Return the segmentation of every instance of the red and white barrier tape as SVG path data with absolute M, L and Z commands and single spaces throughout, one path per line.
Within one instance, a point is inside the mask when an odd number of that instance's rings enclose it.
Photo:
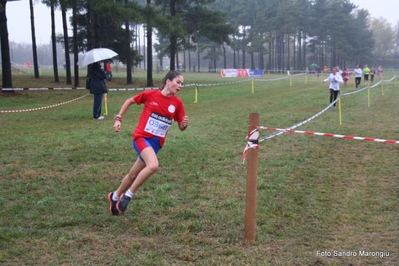
M 399 141 L 395 140 L 390 140 L 374 138 L 365 137 L 361 137 L 346 135 L 333 134 L 329 133 L 324 133 L 308 131 L 303 131 L 288 129 L 265 127 L 261 126 L 260 129 L 270 130 L 277 131 L 282 131 L 292 133 L 297 133 L 310 135 L 314 135 L 330 137 L 359 140 L 371 141 L 389 143 L 395 144 L 399 144 Z
M 55 107 L 69 103 L 79 100 L 89 95 L 90 94 L 85 94 L 87 95 L 84 95 L 75 99 L 71 100 L 61 103 L 48 106 L 36 108 L 25 109 L 17 110 L 0 110 L 0 113 L 15 113 L 26 112 L 42 110 L 51 108 Z
M 311 135 L 315 135 L 328 137 L 332 137 L 348 139 L 361 140 L 368 141 L 381 142 L 395 144 L 399 144 L 399 141 L 395 140 L 390 140 L 374 138 L 364 137 L 359 137 L 355 136 L 345 135 L 326 133 L 307 131 L 302 131 L 290 129 L 286 129 L 269 127 L 260 126 L 249 133 L 246 139 L 252 139 L 254 138 L 254 134 L 255 132 L 259 134 L 259 129 L 269 130 L 276 131 L 292 133 L 297 133 Z M 249 149 L 251 148 L 258 149 L 258 141 L 251 140 L 253 141 L 248 141 L 248 142 L 244 150 L 242 157 L 242 162 L 245 162 L 246 157 Z
M 257 128 L 248 133 L 248 137 L 247 135 L 246 139 L 250 139 L 249 140 L 243 152 L 242 158 L 242 162 L 244 163 L 248 153 L 249 148 L 250 149 L 258 149 L 259 147 L 258 143 L 259 135 L 259 129 Z

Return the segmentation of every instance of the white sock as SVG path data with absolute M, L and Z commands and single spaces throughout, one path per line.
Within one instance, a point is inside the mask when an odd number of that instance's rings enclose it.
M 127 197 L 132 198 L 134 195 L 135 194 L 131 192 L 130 189 L 128 189 L 125 194 Z
M 119 197 L 116 195 L 116 191 L 115 191 L 112 196 L 112 200 L 115 201 L 119 201 Z

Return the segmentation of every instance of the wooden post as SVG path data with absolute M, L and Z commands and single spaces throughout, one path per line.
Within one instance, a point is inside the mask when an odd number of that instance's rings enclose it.
M 198 82 L 196 82 L 195 91 L 195 98 L 194 103 L 197 103 L 198 101 Z
M 339 122 L 341 126 L 342 124 L 342 119 L 341 104 L 340 98 L 339 96 L 338 102 L 339 116 Z
M 248 150 L 247 161 L 247 173 L 246 196 L 246 200 L 245 223 L 245 234 L 244 238 L 245 242 L 250 243 L 255 243 L 256 219 L 256 211 L 257 189 L 257 183 L 258 161 L 258 149 L 251 148 Z M 250 132 L 259 126 L 259 113 L 250 113 L 249 118 L 249 123 L 248 132 Z M 249 141 L 257 145 L 259 138 L 259 133 L 257 134 L 251 134 L 256 139 L 249 138 Z
M 104 96 L 105 110 L 104 115 L 108 115 L 108 107 L 107 102 L 108 104 L 107 97 L 107 93 L 105 93 Z

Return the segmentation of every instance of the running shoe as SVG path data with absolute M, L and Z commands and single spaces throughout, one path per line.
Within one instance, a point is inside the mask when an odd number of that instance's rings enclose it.
M 124 193 L 120 196 L 120 200 L 117 202 L 116 206 L 117 210 L 121 213 L 124 213 L 126 211 L 127 207 L 127 206 L 129 203 L 131 199 L 131 198 L 125 195 L 125 193 Z
M 116 208 L 118 202 L 113 200 L 112 197 L 114 192 L 110 192 L 108 195 L 108 200 L 110 204 L 109 210 L 112 215 L 119 215 L 119 210 L 118 212 L 117 206 Z

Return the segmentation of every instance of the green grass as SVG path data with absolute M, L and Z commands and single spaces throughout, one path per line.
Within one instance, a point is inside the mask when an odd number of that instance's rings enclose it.
M 191 122 L 187 131 L 181 133 L 174 124 L 159 155 L 160 169 L 141 187 L 126 214 L 113 218 L 108 211 L 107 192 L 116 189 L 136 158 L 131 142 L 131 136 L 142 107 L 133 105 L 124 117 L 121 133 L 112 132 L 113 118 L 126 98 L 140 92 L 110 92 L 108 96 L 108 116 L 102 121 L 91 120 L 92 96 L 67 104 L 45 110 L 20 113 L 0 113 L 0 216 L 0 263 L 4 265 L 327 265 L 395 265 L 398 260 L 399 221 L 398 216 L 399 174 L 398 145 L 287 133 L 260 143 L 259 152 L 256 242 L 252 245 L 244 242 L 246 167 L 240 160 L 246 141 L 249 113 L 260 112 L 261 125 L 272 127 L 289 127 L 310 117 L 326 107 L 329 99 L 328 84 L 321 83 L 321 78 L 310 76 L 306 85 L 303 76 L 293 78 L 291 88 L 288 80 L 265 82 L 256 81 L 253 95 L 250 82 L 219 86 L 199 87 L 198 102 L 194 104 L 194 87 L 186 87 L 179 94 L 184 103 Z M 367 91 L 341 98 L 343 124 L 339 124 L 338 111 L 329 111 L 297 129 L 302 130 L 399 140 L 398 88 L 394 82 L 384 83 L 384 96 L 380 87 L 370 90 L 371 106 L 367 106 Z M 28 91 L 0 94 L 0 110 L 35 108 L 72 100 L 87 93 L 84 89 L 64 91 Z M 389 257 L 319 257 L 316 251 L 389 251 Z M 218 74 L 200 73 L 186 73 L 185 83 L 229 82 L 235 79 L 221 79 Z M 43 77 L 42 86 L 48 86 L 52 79 Z M 144 80 L 145 74 L 135 75 L 135 80 Z M 347 88 L 342 87 L 343 91 L 354 90 L 353 83 Z M 20 83 L 28 86 L 31 76 Z M 261 131 L 262 138 L 273 131 Z M 158 84 L 162 77 L 160 73 L 155 76 Z

